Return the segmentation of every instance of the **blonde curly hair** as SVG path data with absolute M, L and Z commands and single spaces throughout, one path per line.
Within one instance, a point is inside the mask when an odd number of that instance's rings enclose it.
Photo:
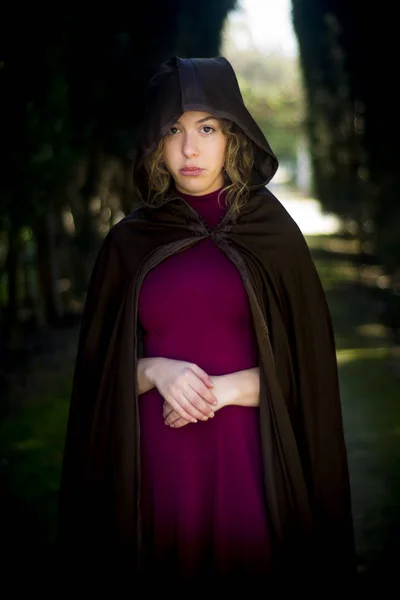
M 252 142 L 232 121 L 225 119 L 220 119 L 222 126 L 222 132 L 227 138 L 223 172 L 225 183 L 222 192 L 226 192 L 225 206 L 232 206 L 233 213 L 237 213 L 246 202 L 249 195 L 249 187 L 254 161 L 254 152 Z M 144 165 L 148 178 L 148 184 L 149 194 L 148 203 L 155 206 L 161 204 L 165 196 L 172 188 L 173 180 L 163 161 L 164 138 L 162 138 L 158 146 L 149 156 L 144 159 Z

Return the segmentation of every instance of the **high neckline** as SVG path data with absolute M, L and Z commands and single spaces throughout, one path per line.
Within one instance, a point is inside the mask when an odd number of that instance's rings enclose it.
M 218 200 L 218 196 L 223 188 L 223 186 L 212 192 L 206 194 L 200 195 L 195 195 L 189 194 L 179 191 L 176 192 L 185 200 L 189 202 L 203 202 L 215 200 Z M 221 203 L 225 198 L 225 193 L 222 193 L 220 197 Z
M 218 201 L 218 196 L 223 188 L 222 186 L 221 188 L 209 193 L 201 195 L 192 195 L 177 191 L 180 197 L 196 210 L 196 211 L 207 223 L 211 227 L 215 227 L 221 220 L 224 216 L 227 210 L 227 207 L 225 203 L 226 192 L 222 192 Z

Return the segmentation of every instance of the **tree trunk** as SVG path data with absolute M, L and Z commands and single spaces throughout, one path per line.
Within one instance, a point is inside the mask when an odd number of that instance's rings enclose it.
M 30 238 L 26 240 L 23 249 L 23 263 L 24 285 L 24 296 L 23 301 L 24 305 L 32 314 L 32 320 L 36 328 L 42 328 L 45 324 L 45 317 L 43 303 L 39 287 L 37 266 L 36 253 L 36 245 L 32 235 Z
M 56 223 L 53 206 L 49 204 L 47 214 L 43 215 L 37 223 L 36 227 L 37 259 L 39 282 L 44 306 L 45 324 L 51 326 L 58 325 L 63 315 L 62 303 L 58 286 L 59 277 L 58 266 L 58 258 L 56 244 Z
M 18 319 L 18 302 L 17 283 L 18 279 L 17 275 L 18 269 L 20 251 L 19 234 L 19 229 L 15 224 L 11 223 L 8 233 L 8 250 L 6 262 L 7 284 L 7 303 L 6 314 L 5 337 L 6 343 L 10 349 L 16 349 L 19 347 L 21 334 Z

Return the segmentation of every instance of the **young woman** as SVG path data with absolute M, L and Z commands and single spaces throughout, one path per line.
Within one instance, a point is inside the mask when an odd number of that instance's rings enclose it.
M 279 165 L 263 133 L 244 105 L 234 71 L 226 58 L 186 59 L 174 57 L 165 62 L 151 80 L 142 137 L 133 173 L 141 205 L 110 230 L 100 251 L 88 289 L 75 371 L 60 493 L 59 541 L 62 548 L 72 544 L 92 564 L 112 564 L 123 572 L 167 582 L 251 582 L 283 579 L 307 585 L 316 574 L 338 581 L 354 573 L 354 553 L 349 482 L 332 324 L 324 292 L 302 233 L 284 208 L 267 188 Z

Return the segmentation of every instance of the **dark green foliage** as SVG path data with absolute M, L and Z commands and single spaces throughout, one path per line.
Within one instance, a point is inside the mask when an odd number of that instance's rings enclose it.
M 292 0 L 293 24 L 298 37 L 301 62 L 307 98 L 308 124 L 315 174 L 315 192 L 326 209 L 352 219 L 358 224 L 360 238 L 368 239 L 374 252 L 381 258 L 388 271 L 393 271 L 393 262 L 398 264 L 400 238 L 398 234 L 400 226 L 400 216 L 396 207 L 400 181 L 398 139 L 399 123 L 395 115 L 393 88 L 395 84 L 398 29 L 396 19 L 390 18 L 391 4 L 385 1 L 378 6 L 358 0 Z M 374 227 L 369 227 L 370 235 L 366 235 L 365 224 L 371 221 Z
M 130 193 L 131 168 L 144 109 L 146 83 L 160 63 L 172 54 L 210 56 L 218 53 L 220 31 L 227 13 L 235 4 L 234 0 L 226 0 L 191 3 L 180 0 L 153 0 L 122 9 L 114 5 L 111 10 L 82 13 L 80 7 L 68 6 L 60 16 L 50 9 L 45 18 L 32 7 L 23 13 L 30 27 L 20 31 L 20 15 L 10 11 L 2 17 L 7 29 L 0 42 L 0 72 L 2 109 L 0 115 L 2 153 L 0 187 L 0 287 L 0 310 L 7 305 L 7 322 L 16 325 L 26 291 L 21 286 L 21 265 L 27 250 L 21 241 L 28 230 L 33 250 L 33 272 L 38 265 L 39 296 L 43 297 L 46 322 L 51 314 L 57 314 L 57 288 L 60 277 L 81 295 L 84 291 L 96 252 L 104 234 L 104 216 L 94 218 L 89 209 L 92 197 L 100 197 L 100 206 L 110 212 L 122 209 L 125 213 L 134 207 L 134 199 Z M 102 191 L 104 164 L 111 156 L 120 161 L 120 174 L 107 192 Z M 62 224 L 63 210 L 73 219 L 74 233 L 68 238 Z M 120 206 L 116 206 L 114 196 L 118 197 Z M 3 324 L 0 313 L 0 330 Z

